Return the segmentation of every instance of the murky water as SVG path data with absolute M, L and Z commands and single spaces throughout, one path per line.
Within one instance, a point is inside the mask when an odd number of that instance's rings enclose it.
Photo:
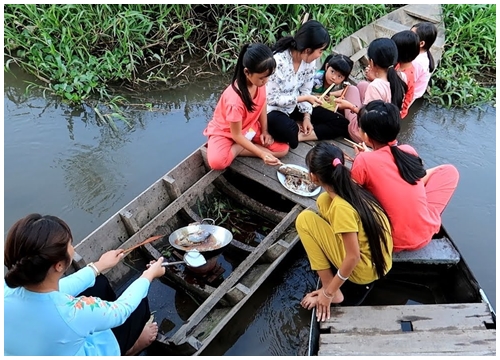
M 221 80 L 198 82 L 187 89 L 149 93 L 133 99 L 136 103 L 153 103 L 152 111 L 131 111 L 132 129 L 117 120 L 119 134 L 114 133 L 108 126 L 100 124 L 91 109 L 84 107 L 71 107 L 51 98 L 44 98 L 39 94 L 25 95 L 26 84 L 22 81 L 32 79 L 17 72 L 15 76 L 5 72 L 4 94 L 4 235 L 16 219 L 34 211 L 59 216 L 70 224 L 76 243 L 83 238 L 198 147 L 205 141 L 202 132 L 211 115 L 218 97 L 225 85 Z M 486 106 L 481 110 L 445 110 L 432 105 L 418 103 L 405 121 L 400 141 L 413 145 L 429 167 L 448 162 L 458 167 L 461 176 L 458 189 L 444 213 L 444 224 L 494 306 L 496 301 L 495 182 L 495 127 L 496 108 Z M 282 266 L 246 304 L 245 309 L 233 322 L 231 334 L 217 341 L 212 348 L 213 353 L 231 355 L 295 355 L 304 353 L 309 323 L 309 313 L 298 305 L 304 293 L 315 285 L 315 277 L 305 260 L 292 258 L 286 266 Z

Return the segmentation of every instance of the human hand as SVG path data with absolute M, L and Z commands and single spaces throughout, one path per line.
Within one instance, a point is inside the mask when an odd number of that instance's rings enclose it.
M 313 130 L 313 126 L 312 124 L 309 116 L 305 116 L 302 125 L 302 131 L 305 135 L 309 135 L 312 131 Z
M 365 69 L 365 78 L 369 81 L 373 81 L 375 78 L 375 74 L 373 70 L 369 64 Z
M 363 143 L 359 143 L 355 146 L 354 144 L 353 146 L 355 154 L 356 155 L 357 155 L 362 152 L 368 152 L 372 151 L 371 148 L 368 147 L 365 142 L 361 142 Z
M 273 144 L 274 142 L 274 140 L 272 136 L 266 131 L 265 131 L 261 133 L 260 138 L 261 142 L 264 147 L 267 147 Z
M 319 97 L 312 95 L 308 95 L 306 98 L 308 102 L 309 102 L 314 106 L 318 106 L 323 104 L 323 102 Z
M 122 249 L 119 249 L 115 250 L 111 250 L 101 255 L 101 256 L 98 261 L 93 264 L 96 266 L 100 273 L 112 268 L 117 265 L 120 260 L 123 259 L 124 255 L 124 250 Z
M 339 97 L 340 98 L 336 98 L 335 101 L 338 105 L 338 107 L 340 110 L 349 109 L 351 108 L 352 104 L 348 101 L 344 99 Z
M 161 266 L 165 258 L 161 257 L 159 259 L 155 261 L 155 260 L 150 261 L 149 266 L 143 273 L 143 277 L 146 277 L 150 282 L 154 279 L 163 276 L 165 273 L 165 267 Z
M 270 165 L 273 166 L 277 165 L 281 165 L 282 163 L 279 159 L 272 155 L 272 154 L 267 153 L 262 156 L 262 159 L 266 165 Z
M 326 297 L 324 288 L 323 288 L 318 291 L 318 297 L 316 305 L 316 311 L 317 321 L 324 321 L 330 319 L 330 308 L 331 302 L 333 299 L 333 297 L 331 298 Z

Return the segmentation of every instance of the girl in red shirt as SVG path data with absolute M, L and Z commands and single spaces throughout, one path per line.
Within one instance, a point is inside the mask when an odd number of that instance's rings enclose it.
M 421 159 L 413 148 L 408 145 L 398 145 L 396 139 L 400 129 L 400 116 L 398 106 L 378 100 L 369 103 L 360 110 L 360 135 L 365 143 L 374 150 L 370 152 L 360 152 L 355 146 L 356 157 L 353 163 L 351 173 L 353 180 L 371 192 L 381 204 L 388 215 L 391 223 L 394 251 L 421 249 L 430 242 L 433 235 L 439 231 L 441 224 L 441 214 L 451 198 L 457 186 L 459 175 L 457 170 L 453 165 L 447 164 L 425 170 Z
M 268 132 L 266 102 L 266 84 L 270 75 L 274 73 L 276 65 L 271 49 L 263 44 L 258 43 L 244 45 L 239 55 L 231 85 L 224 90 L 216 106 L 212 120 L 208 124 L 203 134 L 208 137 L 207 150 L 208 163 L 212 169 L 221 170 L 229 167 L 236 156 L 247 156 L 260 157 L 267 165 L 279 165 L 279 158 L 285 156 L 290 148 L 287 144 L 275 142 Z

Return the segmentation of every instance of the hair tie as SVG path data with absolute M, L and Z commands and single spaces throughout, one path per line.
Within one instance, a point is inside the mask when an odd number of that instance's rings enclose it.
M 335 158 L 332 163 L 334 167 L 335 167 L 340 164 L 340 165 L 342 164 L 340 160 L 341 159 Z
M 388 142 L 387 145 L 391 146 L 391 147 L 399 145 L 398 144 L 398 142 L 395 138 L 395 140 Z
M 394 65 L 390 65 L 388 68 L 388 69 L 393 68 L 394 68 Z

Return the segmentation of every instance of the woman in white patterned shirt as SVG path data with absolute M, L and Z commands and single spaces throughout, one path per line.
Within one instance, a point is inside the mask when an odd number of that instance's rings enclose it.
M 277 65 L 275 73 L 271 75 L 266 85 L 267 95 L 268 131 L 276 141 L 288 143 L 291 148 L 296 148 L 302 136 L 309 136 L 314 129 L 311 122 L 312 104 L 321 105 L 322 101 L 315 96 L 311 94 L 316 67 L 315 60 L 319 58 L 330 43 L 330 37 L 328 32 L 322 24 L 314 20 L 310 20 L 302 25 L 294 36 L 288 36 L 280 39 L 272 48 Z M 296 121 L 302 121 L 301 130 Z

